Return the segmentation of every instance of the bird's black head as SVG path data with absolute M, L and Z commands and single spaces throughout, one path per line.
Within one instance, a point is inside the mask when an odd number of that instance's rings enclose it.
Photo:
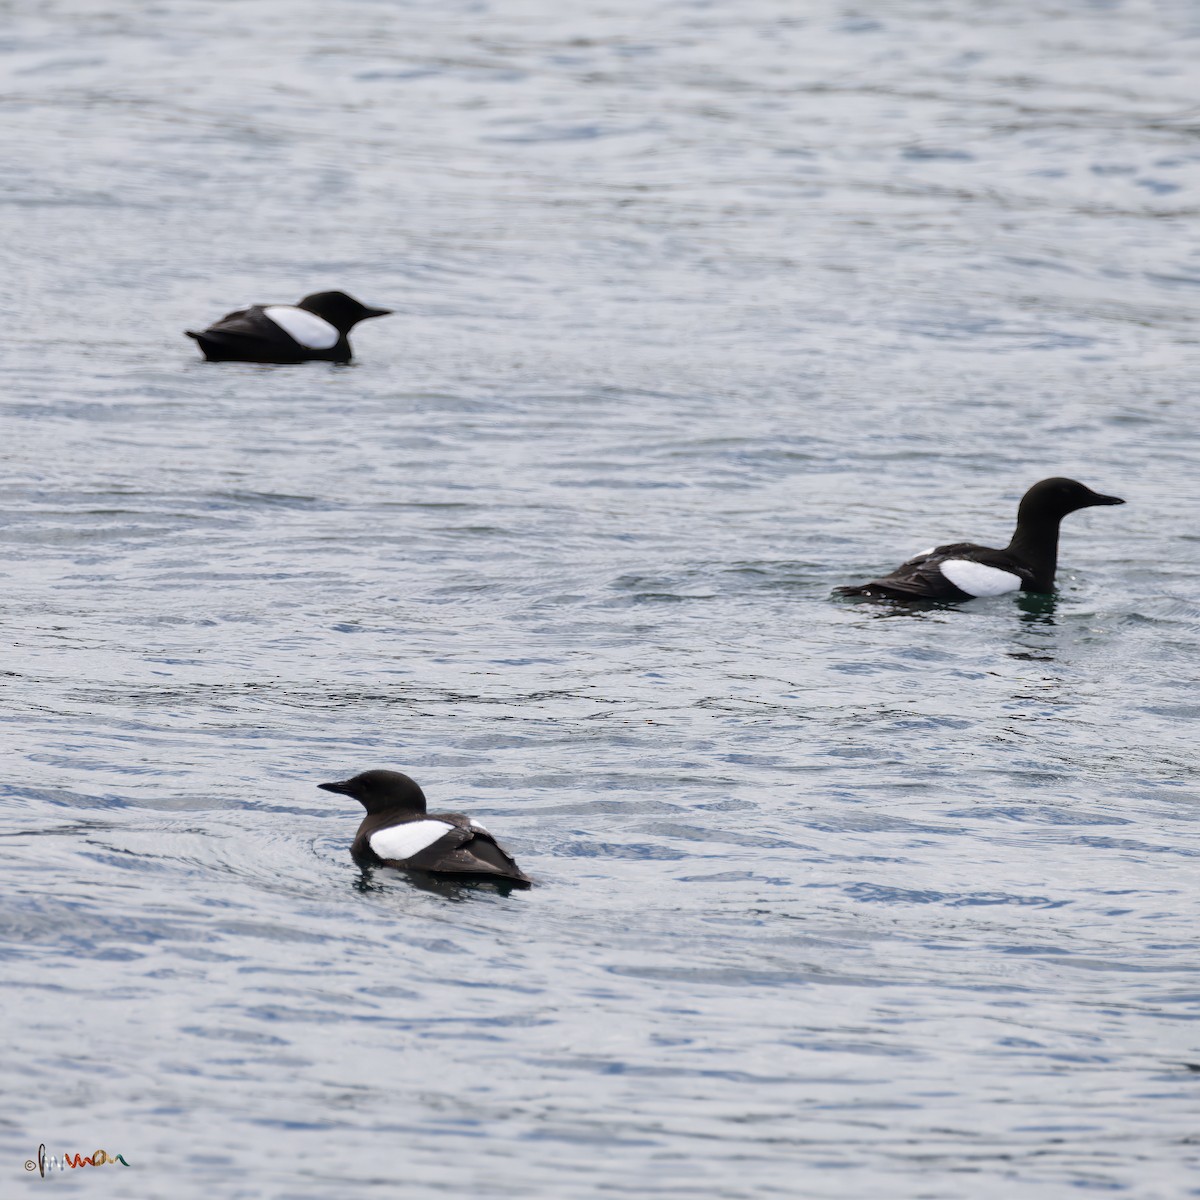
M 327 321 L 338 329 L 343 335 L 348 333 L 356 324 L 366 319 L 388 315 L 392 310 L 366 306 L 344 292 L 338 291 L 329 291 L 309 295 L 299 302 L 297 307 L 313 313 Z
M 1018 522 L 1037 520 L 1042 521 L 1060 519 L 1072 512 L 1091 506 L 1124 504 L 1124 500 L 1115 496 L 1100 494 L 1074 480 L 1062 477 L 1053 477 L 1041 481 L 1031 487 L 1021 500 L 1018 516 Z
M 346 795 L 359 801 L 370 815 L 396 809 L 423 815 L 426 811 L 426 799 L 420 786 L 407 775 L 395 771 L 378 769 L 367 771 L 347 780 L 317 785 L 324 790 Z

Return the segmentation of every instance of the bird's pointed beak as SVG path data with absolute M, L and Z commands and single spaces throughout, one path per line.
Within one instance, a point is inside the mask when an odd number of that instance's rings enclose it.
M 1125 503 L 1124 499 L 1115 496 L 1093 493 L 1089 503 L 1090 506 L 1097 506 L 1120 505 Z
M 317 785 L 320 789 L 335 793 L 349 795 L 348 781 L 322 783 Z
M 385 308 L 378 308 L 366 307 L 362 319 L 367 319 L 391 315 L 393 311 Z

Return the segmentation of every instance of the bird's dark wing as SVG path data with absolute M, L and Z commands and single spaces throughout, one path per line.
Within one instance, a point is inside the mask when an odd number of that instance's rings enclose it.
M 264 313 L 262 306 L 256 305 L 249 308 L 230 312 L 202 332 L 186 331 L 188 336 L 196 340 L 209 358 L 268 363 L 289 363 L 302 361 L 313 353 L 304 349 L 284 330 Z
M 906 561 L 889 574 L 861 584 L 836 588 L 837 594 L 855 597 L 885 597 L 907 599 L 961 598 L 962 593 L 945 579 L 936 566 L 945 556 L 944 552 L 958 549 L 953 546 L 944 546 L 916 556 Z
M 961 600 L 971 598 L 972 594 L 964 591 L 949 580 L 940 569 L 941 563 L 951 559 L 972 561 L 1016 575 L 1024 581 L 1032 581 L 1032 572 L 1015 563 L 1004 552 L 970 543 L 955 543 L 941 546 L 908 560 L 889 574 L 863 584 L 835 589 L 837 594 L 858 597 L 877 597 L 899 599 Z
M 439 873 L 503 879 L 518 886 L 528 886 L 531 882 L 518 867 L 515 861 L 499 844 L 493 835 L 476 822 L 460 814 L 429 814 L 428 819 L 453 823 L 454 829 L 407 861 L 406 866 L 411 869 L 434 871 Z

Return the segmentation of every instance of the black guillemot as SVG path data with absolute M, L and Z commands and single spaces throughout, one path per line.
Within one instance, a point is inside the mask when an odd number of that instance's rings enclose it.
M 359 826 L 350 854 L 362 865 L 380 865 L 450 877 L 465 881 L 486 881 L 527 888 L 532 882 L 485 828 L 474 820 L 458 813 L 426 813 L 426 797 L 418 784 L 404 773 L 379 769 L 367 771 L 343 781 L 318 784 L 321 789 L 349 796 L 362 804 L 367 814 Z
M 308 295 L 296 305 L 256 305 L 229 313 L 204 331 L 185 331 L 198 343 L 208 361 L 234 361 L 276 364 L 293 364 L 311 360 L 347 363 L 352 357 L 347 334 L 359 321 L 391 314 L 389 309 L 368 307 L 343 292 L 331 291 Z
M 1037 482 L 1024 495 L 1019 505 L 1016 529 L 1006 549 L 994 549 L 966 542 L 938 546 L 905 562 L 890 574 L 863 584 L 836 588 L 836 595 L 901 600 L 963 600 L 1018 591 L 1045 593 L 1053 591 L 1060 521 L 1070 513 L 1089 506 L 1124 504 L 1121 498 L 1097 493 L 1077 481 L 1058 476 Z

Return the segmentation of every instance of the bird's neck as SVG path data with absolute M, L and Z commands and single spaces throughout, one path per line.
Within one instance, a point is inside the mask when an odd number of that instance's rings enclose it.
M 1032 570 L 1034 578 L 1023 590 L 1044 593 L 1053 591 L 1056 569 L 1060 521 L 1041 519 L 1035 523 L 1018 519 L 1017 527 L 1007 548 L 1008 552 L 1018 558 Z
M 381 817 L 391 820 L 419 817 L 426 815 L 426 810 L 424 806 L 419 807 L 411 805 L 400 806 L 393 804 L 377 804 L 367 809 L 367 817 Z

